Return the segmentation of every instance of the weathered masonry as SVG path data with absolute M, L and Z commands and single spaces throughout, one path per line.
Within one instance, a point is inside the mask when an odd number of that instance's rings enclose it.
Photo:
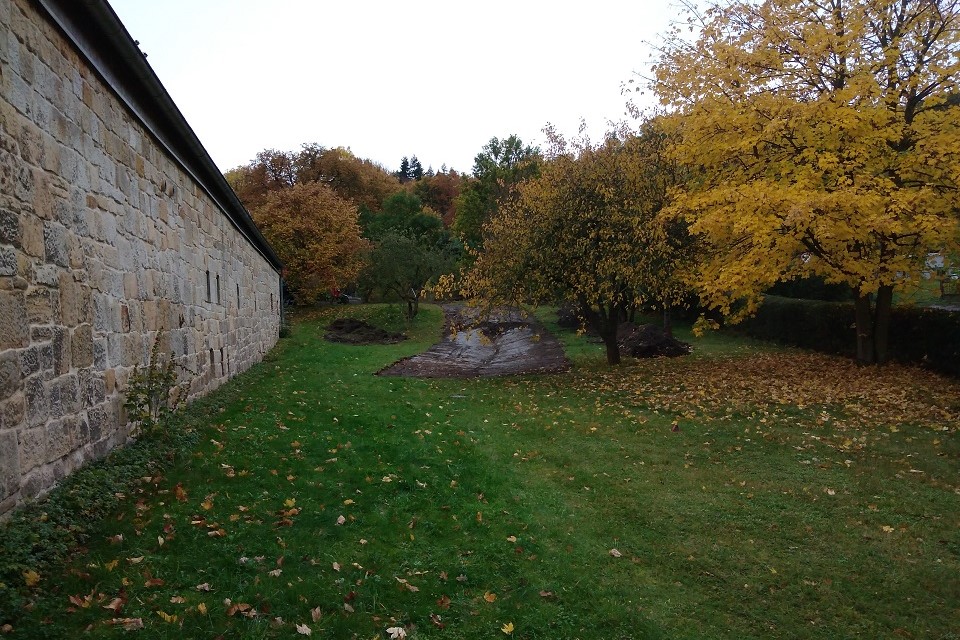
M 197 373 L 189 392 L 203 395 L 261 359 L 278 339 L 280 320 L 280 263 L 180 113 L 109 5 L 103 0 L 0 0 L 0 514 L 46 491 L 71 470 L 125 442 L 130 433 L 122 409 L 125 385 L 135 365 L 146 363 L 156 335 L 184 366 Z

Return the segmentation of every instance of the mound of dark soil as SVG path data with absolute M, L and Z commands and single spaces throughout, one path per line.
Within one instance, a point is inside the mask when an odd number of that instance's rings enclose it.
M 558 326 L 565 328 L 575 329 L 579 329 L 582 324 L 581 320 L 575 307 L 569 304 L 564 304 L 557 309 L 556 313 Z
M 663 328 L 658 326 L 649 324 L 637 326 L 630 323 L 622 323 L 618 329 L 618 343 L 621 354 L 637 358 L 666 357 L 673 357 L 687 355 L 692 351 L 691 345 L 680 341 L 667 334 Z
M 403 333 L 392 333 L 371 325 L 364 321 L 352 318 L 342 318 L 333 321 L 326 329 L 325 339 L 332 342 L 360 345 L 379 344 L 393 344 L 408 339 Z

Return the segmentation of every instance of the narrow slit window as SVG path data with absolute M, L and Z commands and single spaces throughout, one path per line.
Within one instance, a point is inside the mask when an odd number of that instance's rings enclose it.
M 211 368 L 213 368 L 215 364 L 215 360 L 214 349 L 210 348 L 212 349 L 209 349 L 209 356 L 210 364 Z
M 224 349 L 222 348 L 220 349 L 221 369 L 221 375 L 225 375 L 226 372 L 225 367 Z
M 239 311 L 241 305 L 240 298 L 240 287 L 238 283 L 236 286 L 237 302 L 237 307 Z
M 211 283 L 210 272 L 208 269 L 206 272 L 206 300 L 211 303 Z
M 218 273 L 216 276 L 216 300 L 218 304 L 221 302 L 220 283 L 220 277 Z

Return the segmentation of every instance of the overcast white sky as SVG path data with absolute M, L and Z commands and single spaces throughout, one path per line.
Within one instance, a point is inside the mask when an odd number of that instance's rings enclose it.
M 526 143 L 541 144 L 543 126 L 550 121 L 564 134 L 575 134 L 582 117 L 595 138 L 603 133 L 607 121 L 627 118 L 621 84 L 640 73 L 647 75 L 654 57 L 651 48 L 679 12 L 674 0 L 589 0 L 585 1 L 491 0 L 473 2 L 432 0 L 397 2 L 373 0 L 109 0 L 218 167 L 224 171 L 248 162 L 262 149 L 297 150 L 302 143 L 350 147 L 355 154 L 396 170 L 402 156 L 417 155 L 424 167 L 445 165 L 469 173 L 474 157 L 491 137 L 518 134 Z

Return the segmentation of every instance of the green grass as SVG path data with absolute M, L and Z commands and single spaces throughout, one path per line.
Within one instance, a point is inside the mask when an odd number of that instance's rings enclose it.
M 912 369 L 855 370 L 842 361 L 713 334 L 695 342 L 695 354 L 683 359 L 632 362 L 611 371 L 603 362 L 602 347 L 570 332 L 556 330 L 575 364 L 570 374 L 475 380 L 425 380 L 377 377 L 371 374 L 399 358 L 422 351 L 440 336 L 441 311 L 429 305 L 408 325 L 397 307 L 368 305 L 324 308 L 295 318 L 291 335 L 258 366 L 198 405 L 199 443 L 184 462 L 130 486 L 120 506 L 62 569 L 44 571 L 13 631 L 13 637 L 296 638 L 298 623 L 323 638 L 384 638 L 387 627 L 404 626 L 409 638 L 507 637 L 501 629 L 510 622 L 516 638 L 960 638 L 960 443 L 957 436 L 960 384 Z M 360 315 L 385 328 L 407 331 L 412 339 L 398 345 L 359 347 L 326 343 L 322 327 L 336 314 Z M 143 628 L 133 632 L 108 622 L 114 618 L 142 620 Z M 118 613 L 104 608 L 117 598 L 123 603 Z

